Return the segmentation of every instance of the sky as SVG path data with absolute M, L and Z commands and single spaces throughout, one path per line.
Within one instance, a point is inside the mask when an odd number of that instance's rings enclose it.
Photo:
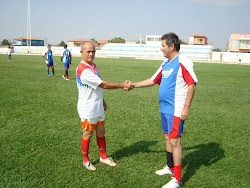
M 58 44 L 62 40 L 66 42 L 69 40 L 82 38 L 87 39 L 95 38 L 98 40 L 109 40 L 115 37 L 121 37 L 128 41 L 139 40 L 138 34 L 144 35 L 161 35 L 170 32 L 175 32 L 181 40 L 188 42 L 190 35 L 199 34 L 205 35 L 208 39 L 208 43 L 213 45 L 216 48 L 225 49 L 231 34 L 250 34 L 250 0 L 148 0 L 31 0 L 31 27 L 32 37 L 43 38 L 47 38 L 49 44 Z M 12 40 L 14 37 L 27 37 L 27 0 L 0 0 L 1 9 L 0 14 L 0 42 L 4 39 Z

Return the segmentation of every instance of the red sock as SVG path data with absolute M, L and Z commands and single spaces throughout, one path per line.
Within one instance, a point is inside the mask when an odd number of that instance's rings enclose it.
M 174 171 L 174 167 L 171 167 L 170 170 Z
M 67 74 L 67 80 L 69 77 L 67 72 Z
M 178 166 L 174 165 L 174 178 L 176 178 L 178 182 L 181 182 L 181 176 L 182 164 L 180 165 L 176 165 Z
M 96 135 L 97 144 L 99 148 L 100 152 L 100 156 L 103 160 L 104 159 L 108 158 L 106 151 L 106 143 L 105 136 L 101 137 L 97 137 Z
M 89 161 L 88 152 L 89 154 L 89 148 L 90 140 L 86 140 L 82 138 L 81 144 L 83 156 L 83 162 L 85 163 Z

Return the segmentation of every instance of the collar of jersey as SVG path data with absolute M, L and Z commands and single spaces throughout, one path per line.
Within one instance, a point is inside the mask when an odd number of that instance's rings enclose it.
M 94 67 L 93 63 L 92 66 L 85 62 L 81 61 L 81 63 L 85 64 L 93 68 L 94 68 Z
M 164 64 L 167 63 L 169 64 L 173 62 L 180 54 L 180 52 L 170 63 L 168 58 L 164 63 Z

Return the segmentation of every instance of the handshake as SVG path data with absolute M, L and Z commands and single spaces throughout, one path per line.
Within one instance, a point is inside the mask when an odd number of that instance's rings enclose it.
M 124 88 L 123 88 L 125 91 L 129 91 L 133 89 L 135 86 L 131 81 L 127 80 L 124 82 Z

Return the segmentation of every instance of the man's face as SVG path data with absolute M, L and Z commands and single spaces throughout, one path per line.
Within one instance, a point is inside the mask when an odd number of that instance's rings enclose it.
M 171 53 L 172 53 L 172 52 L 174 48 L 174 44 L 172 44 L 169 46 L 166 44 L 166 40 L 162 40 L 162 45 L 160 49 L 163 53 L 164 57 L 169 58 Z
M 81 51 L 82 57 L 84 61 L 88 63 L 93 62 L 93 61 L 95 57 L 95 51 L 96 53 L 95 46 L 93 45 L 84 45 L 83 51 Z
M 48 50 L 50 51 L 51 50 L 51 46 L 48 46 Z

